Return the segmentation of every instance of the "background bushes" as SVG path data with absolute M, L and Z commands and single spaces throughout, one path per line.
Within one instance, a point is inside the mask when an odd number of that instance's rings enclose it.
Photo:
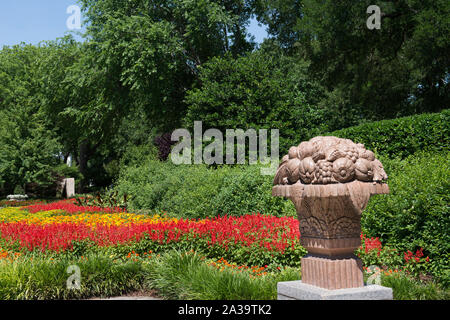
M 435 114 L 428 114 L 370 123 L 337 131 L 330 134 L 364 143 L 368 149 L 374 150 L 384 165 L 389 178 L 390 194 L 373 196 L 362 216 L 362 226 L 365 233 L 372 237 L 379 237 L 384 244 L 395 247 L 401 252 L 424 248 L 424 254 L 432 259 L 428 271 L 445 283 L 449 278 L 449 234 L 450 224 L 449 215 L 450 173 L 448 143 L 450 112 L 445 111 Z M 258 165 L 209 167 L 205 165 L 175 165 L 170 162 L 163 162 L 156 160 L 156 152 L 152 148 L 149 156 L 145 159 L 145 151 L 134 149 L 135 159 L 130 155 L 117 183 L 117 188 L 120 192 L 132 195 L 130 206 L 132 210 L 162 210 L 173 216 L 188 218 L 201 218 L 227 214 L 237 216 L 255 212 L 280 216 L 286 215 L 295 216 L 295 208 L 291 202 L 271 195 L 273 176 L 262 176 Z
M 280 198 L 271 197 L 271 192 L 273 176 L 261 176 L 260 166 L 225 166 L 215 169 L 209 168 L 205 165 L 182 165 L 176 166 L 169 162 L 161 162 L 157 160 L 148 159 L 145 164 L 128 167 L 122 173 L 117 183 L 117 189 L 122 194 L 131 194 L 130 207 L 134 211 L 143 209 L 157 211 L 164 211 L 171 216 L 190 218 L 199 218 L 212 217 L 223 214 L 238 216 L 253 212 L 268 213 L 278 216 L 285 215 L 291 215 L 295 213 L 294 206 Z
M 403 158 L 422 150 L 437 151 L 448 150 L 450 143 L 449 139 L 450 135 L 450 110 L 446 109 L 440 113 L 424 114 L 388 120 L 373 122 L 332 132 L 326 135 L 332 135 L 343 138 L 347 138 L 359 143 L 363 143 L 367 149 L 374 151 L 377 155 L 383 155 L 392 158 L 398 157 Z
M 257 212 L 265 214 L 271 214 L 277 216 L 290 216 L 295 215 L 295 208 L 291 201 L 287 201 L 279 197 L 273 197 L 271 193 L 273 182 L 273 176 L 262 175 L 260 171 L 262 167 L 254 165 L 236 168 L 231 175 L 226 176 L 215 201 L 217 214 L 223 215 L 224 214 L 237 216 L 248 213 Z
M 145 166 L 139 167 L 135 167 L 128 169 L 122 178 L 125 183 L 119 183 L 119 191 L 130 194 L 134 196 L 131 201 L 132 208 L 141 209 L 153 209 L 159 211 L 167 211 L 169 215 L 188 218 L 203 218 L 209 216 L 214 216 L 214 198 L 220 192 L 220 188 L 223 184 L 223 179 L 231 170 L 227 168 L 223 168 L 218 170 L 208 170 L 205 165 L 185 166 L 176 166 L 170 163 L 162 163 L 156 160 L 149 160 Z
M 450 201 L 450 153 L 426 153 L 422 152 L 403 160 L 397 159 L 381 159 L 389 176 L 390 195 L 380 195 L 372 197 L 362 216 L 362 229 L 370 236 L 379 237 L 383 244 L 392 246 L 403 252 L 409 250 L 415 250 L 421 247 L 424 248 L 424 255 L 431 258 L 428 271 L 448 284 L 450 283 L 450 237 L 449 233 L 450 227 L 449 205 Z
M 241 215 L 253 212 L 269 213 L 276 215 L 295 215 L 294 206 L 288 201 L 271 195 L 273 176 L 261 176 L 259 165 L 232 166 L 226 165 L 215 168 L 204 165 L 175 165 L 169 161 L 163 162 L 157 160 L 157 149 L 153 146 L 146 144 L 140 147 L 133 146 L 125 155 L 121 162 L 122 171 L 116 184 L 119 191 L 133 196 L 131 203 L 131 209 L 163 210 L 175 216 L 197 218 L 226 214 L 231 215 Z M 450 111 L 446 111 L 440 113 L 428 114 L 370 123 L 333 132 L 331 134 L 363 143 L 380 157 L 390 177 L 390 184 L 403 185 L 404 178 L 399 178 L 401 182 L 396 182 L 398 174 L 405 175 L 401 166 L 409 167 L 409 162 L 398 162 L 403 158 L 414 155 L 419 150 L 439 151 L 448 150 L 449 142 L 448 137 L 449 133 Z M 424 177 L 428 176 L 429 165 L 424 164 L 415 166 L 416 170 L 423 172 Z M 423 186 L 420 192 L 425 191 L 427 186 L 416 180 L 414 184 Z M 414 171 L 407 171 L 414 178 Z M 408 196 L 404 201 L 412 198 Z M 301 141 L 296 141 L 293 145 Z

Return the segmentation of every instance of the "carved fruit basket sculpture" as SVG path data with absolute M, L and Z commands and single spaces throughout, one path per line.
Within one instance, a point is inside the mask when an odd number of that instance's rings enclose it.
M 367 205 L 371 195 L 389 193 L 388 185 L 384 182 L 388 178 L 380 161 L 376 159 L 373 152 L 365 149 L 364 144 L 356 144 L 350 140 L 329 136 L 319 136 L 290 149 L 289 154 L 283 157 L 274 179 L 273 195 L 285 197 L 293 201 L 298 215 L 301 244 L 308 250 L 308 255 L 302 258 L 302 282 L 327 289 L 339 289 L 363 286 L 362 261 L 352 254 L 361 244 L 360 236 L 361 230 L 360 222 L 361 214 Z

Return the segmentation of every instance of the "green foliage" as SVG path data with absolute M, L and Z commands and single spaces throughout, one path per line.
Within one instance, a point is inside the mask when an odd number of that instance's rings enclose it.
M 256 278 L 251 278 L 248 273 L 243 272 L 241 273 L 228 269 L 221 271 L 214 268 L 206 263 L 198 253 L 182 253 L 174 251 L 165 254 L 158 258 L 150 264 L 149 273 L 147 283 L 148 286 L 155 289 L 164 296 L 170 299 L 193 299 L 216 300 L 245 300 L 276 299 L 276 284 L 280 281 L 291 281 L 300 279 L 300 273 L 297 269 L 287 268 L 280 272 L 271 273 L 265 276 Z
M 113 96 L 117 96 L 116 91 L 122 93 L 119 100 L 115 101 L 106 96 L 100 98 L 108 103 L 97 105 L 106 111 L 122 112 L 125 104 L 143 110 L 152 118 L 158 120 L 152 124 L 162 130 L 173 129 L 179 124 L 186 107 L 183 100 L 186 91 L 197 79 L 198 66 L 212 58 L 230 52 L 235 55 L 253 49 L 253 44 L 247 40 L 245 27 L 250 16 L 250 8 L 240 1 L 229 1 L 222 3 L 206 0 L 198 1 L 194 0 L 148 1 L 103 0 L 97 1 L 81 0 L 88 27 L 87 34 L 92 39 L 91 44 L 95 58 L 92 62 L 92 66 L 99 71 L 106 73 L 107 85 L 107 92 Z
M 23 195 L 25 194 L 25 190 L 23 188 L 19 183 L 14 189 L 13 193 L 16 195 Z
M 15 185 L 20 185 L 24 186 L 29 183 L 36 183 L 43 186 L 49 186 L 52 182 L 51 168 L 61 163 L 58 157 L 57 158 L 59 142 L 53 133 L 45 130 L 42 119 L 42 115 L 38 113 L 32 114 L 30 109 L 18 107 L 15 111 L 2 112 L 0 122 L 0 182 L 4 183 L 5 192 L 12 192 Z
M 256 2 L 255 10 L 259 21 L 267 24 L 269 33 L 289 52 L 300 52 L 312 62 L 308 72 L 313 79 L 318 79 L 328 89 L 330 96 L 322 101 L 331 113 L 337 116 L 337 122 L 347 127 L 350 123 L 339 122 L 339 117 L 353 115 L 358 124 L 361 120 L 378 120 L 426 112 L 436 112 L 448 107 L 449 99 L 448 90 L 449 86 L 448 77 L 449 57 L 447 53 L 450 49 L 448 16 L 450 12 L 450 4 L 447 0 L 431 1 L 412 0 L 384 1 L 375 4 L 381 8 L 381 28 L 377 30 L 367 29 L 366 22 L 370 15 L 366 13 L 367 8 L 375 3 L 368 0 L 354 2 L 327 0 L 322 1 L 310 0 L 271 0 Z M 340 101 L 338 106 L 332 101 Z
M 125 194 L 121 197 L 118 196 L 118 192 L 111 189 L 106 189 L 101 193 L 99 192 L 94 196 L 88 194 L 81 197 L 76 197 L 75 200 L 79 206 L 94 206 L 102 208 L 121 208 L 126 210 L 128 206 L 128 202 L 129 198 L 127 194 Z
M 51 168 L 59 163 L 58 154 L 60 142 L 55 133 L 47 130 L 48 120 L 44 114 L 39 110 L 39 61 L 45 53 L 44 49 L 29 45 L 22 45 L 9 48 L 7 47 L 0 51 L 0 80 L 2 84 L 0 91 L 0 188 L 2 193 L 11 193 L 16 185 L 24 186 L 32 182 L 47 185 L 51 183 Z
M 325 113 L 316 107 L 315 102 L 322 96 L 321 87 L 306 76 L 309 63 L 285 55 L 282 50 L 274 44 L 266 43 L 260 50 L 238 58 L 234 58 L 230 55 L 214 58 L 200 67 L 200 86 L 187 92 L 186 101 L 188 108 L 184 123 L 187 128 L 192 128 L 194 121 L 202 120 L 204 128 L 217 128 L 223 132 L 227 129 L 280 129 L 280 149 L 285 152 L 294 142 L 303 140 L 307 136 L 327 129 L 327 121 Z
M 381 159 L 389 178 L 390 195 L 379 195 L 372 198 L 362 216 L 362 227 L 365 233 L 372 237 L 379 237 L 384 244 L 397 248 L 401 252 L 424 248 L 424 255 L 430 257 L 430 263 L 427 272 L 447 283 L 449 279 L 450 236 L 448 232 L 450 228 L 449 204 L 450 184 L 450 153 L 419 153 L 404 160 L 396 159 Z
M 384 286 L 389 287 L 393 289 L 393 296 L 394 300 L 450 300 L 450 291 L 445 289 L 433 282 L 425 283 L 412 279 L 404 274 L 401 274 L 397 276 L 381 276 L 381 285 Z
M 169 212 L 177 212 L 182 213 L 181 217 L 198 218 L 203 218 L 208 216 L 217 215 L 216 202 L 215 197 L 221 193 L 221 189 L 225 182 L 224 178 L 232 173 L 230 168 L 225 167 L 218 170 L 210 170 L 204 165 L 196 165 L 194 166 L 181 166 L 171 169 L 168 173 L 166 180 L 163 182 L 167 188 L 166 191 L 162 197 L 158 207 L 161 210 Z
M 155 160 L 148 160 L 137 166 L 133 166 L 126 168 L 117 183 L 117 189 L 122 194 L 128 194 L 132 196 L 130 203 L 132 209 L 149 209 L 154 210 L 167 211 L 174 215 L 179 217 L 202 218 L 215 215 L 214 206 L 214 197 L 218 194 L 223 183 L 224 176 L 228 175 L 231 169 L 225 168 L 218 170 L 210 170 L 204 165 L 187 166 L 189 165 L 176 166 L 171 163 L 166 163 Z
M 238 216 L 246 213 L 259 212 L 265 214 L 271 214 L 277 216 L 291 216 L 295 215 L 295 209 L 292 202 L 279 197 L 273 197 L 271 193 L 273 184 L 273 176 L 261 175 L 261 166 L 247 166 L 238 168 L 224 179 L 223 184 L 215 199 L 217 213 L 221 215 L 225 214 L 229 215 Z
M 141 290 L 144 277 L 143 268 L 141 264 L 131 261 L 117 263 L 105 255 L 91 254 L 83 258 L 74 259 L 68 256 L 48 256 L 41 254 L 37 254 L 29 256 L 23 256 L 11 262 L 0 262 L 0 300 L 41 300 L 64 299 L 80 299 L 95 296 L 110 296 L 123 294 L 131 290 Z M 81 290 L 72 290 L 67 288 L 67 280 L 70 275 L 66 269 L 71 265 L 76 265 L 80 268 L 81 278 Z
M 77 182 L 77 180 L 81 180 L 83 177 L 79 170 L 80 169 L 76 166 L 70 166 L 70 167 L 66 164 L 62 164 L 58 166 L 57 166 L 53 169 L 54 173 L 64 178 L 74 178 Z
M 167 211 L 169 215 L 188 218 L 200 218 L 211 217 L 224 214 L 237 216 L 254 212 L 268 213 L 278 216 L 295 214 L 295 209 L 291 203 L 280 198 L 276 198 L 271 195 L 271 190 L 273 177 L 261 174 L 261 166 L 224 166 L 217 168 L 210 168 L 205 165 L 175 165 L 170 162 L 161 162 L 157 160 L 148 160 L 141 163 L 124 168 L 117 182 L 116 187 L 120 194 L 126 194 L 131 196 L 130 203 L 130 208 L 134 210 L 139 209 Z
M 347 138 L 359 143 L 363 143 L 367 149 L 374 151 L 376 154 L 385 156 L 389 158 L 404 158 L 414 154 L 419 151 L 426 150 L 438 152 L 449 150 L 450 144 L 450 110 L 446 109 L 440 113 L 418 115 L 390 120 L 386 120 L 368 123 L 353 127 L 347 128 L 332 132 L 326 135 L 333 135 L 342 138 Z

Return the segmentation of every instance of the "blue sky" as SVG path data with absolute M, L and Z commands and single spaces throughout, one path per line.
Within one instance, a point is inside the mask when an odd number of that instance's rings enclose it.
M 67 27 L 66 22 L 70 15 L 66 11 L 69 6 L 77 4 L 77 0 L 1 0 L 0 9 L 0 48 L 6 45 L 14 45 L 22 42 L 36 44 L 44 40 L 53 40 L 66 34 L 71 31 Z M 259 27 L 256 21 L 252 21 L 249 30 L 251 34 L 255 36 L 255 40 L 259 43 L 267 36 L 264 27 Z

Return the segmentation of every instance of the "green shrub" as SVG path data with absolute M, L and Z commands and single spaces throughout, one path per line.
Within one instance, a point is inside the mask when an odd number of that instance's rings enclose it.
M 124 170 L 117 182 L 117 190 L 122 194 L 127 194 L 131 196 L 130 201 L 130 209 L 144 209 L 156 211 L 166 211 L 171 215 L 188 218 L 203 218 L 209 216 L 214 216 L 214 198 L 220 192 L 220 188 L 223 184 L 223 178 L 232 170 L 229 168 L 222 168 L 217 170 L 209 169 L 204 165 L 183 165 L 177 166 L 169 162 L 161 162 L 157 160 L 149 160 L 141 165 L 134 165 Z
M 53 172 L 58 175 L 64 178 L 73 178 L 77 180 L 81 180 L 83 177 L 79 170 L 80 169 L 76 166 L 69 166 L 65 164 L 61 164 L 53 169 Z
M 14 195 L 24 195 L 25 193 L 24 189 L 21 185 L 17 184 L 14 189 Z
M 169 163 L 164 163 L 157 160 L 147 160 L 139 165 L 135 164 L 128 166 L 123 169 L 117 182 L 116 183 L 116 188 L 120 194 L 126 194 L 130 195 L 130 209 L 146 209 L 153 210 L 158 207 L 159 204 L 168 187 L 165 183 L 168 173 L 171 167 Z
M 401 251 L 424 248 L 424 255 L 430 257 L 430 262 L 428 272 L 448 284 L 450 279 L 449 269 L 450 253 L 450 217 L 449 213 L 450 193 L 450 153 L 428 153 L 422 152 L 403 160 L 397 159 L 381 159 L 389 176 L 388 182 L 390 189 L 390 195 L 379 195 L 372 198 L 362 216 L 362 224 L 363 232 L 372 237 L 378 236 L 383 244 L 394 247 Z
M 403 158 L 423 150 L 436 151 L 449 150 L 450 142 L 450 110 L 446 109 L 440 113 L 428 114 L 424 114 L 388 120 L 373 122 L 332 132 L 325 135 L 333 135 L 338 137 L 350 139 L 357 143 L 363 143 L 365 147 L 379 155 L 383 155 L 392 158 L 398 157 Z
M 292 203 L 271 195 L 273 177 L 262 175 L 258 165 L 250 166 L 224 166 L 217 168 L 211 168 L 205 165 L 175 165 L 170 162 L 162 162 L 155 160 L 149 160 L 140 165 L 135 165 L 125 168 L 117 182 L 116 188 L 120 194 L 126 194 L 131 195 L 130 210 L 138 210 L 145 209 L 155 211 L 165 211 L 172 216 L 188 218 L 203 218 L 226 214 L 236 216 L 257 212 L 279 216 L 296 214 Z
M 226 183 L 224 179 L 230 175 L 233 170 L 227 166 L 217 169 L 209 169 L 204 165 L 197 165 L 172 167 L 164 183 L 168 187 L 159 204 L 158 209 L 169 212 L 169 214 L 175 214 L 180 217 L 191 218 L 202 218 L 214 216 L 218 214 L 216 206 L 216 198 L 221 192 L 222 186 Z
M 295 209 L 292 202 L 279 197 L 273 197 L 271 193 L 273 185 L 273 176 L 262 175 L 260 171 L 261 167 L 256 165 L 237 168 L 229 175 L 224 179 L 224 183 L 216 197 L 215 201 L 216 207 L 216 212 L 221 215 L 225 214 L 229 215 L 238 216 L 249 213 L 258 212 L 265 214 L 271 214 L 277 216 L 290 216 L 295 215 Z

